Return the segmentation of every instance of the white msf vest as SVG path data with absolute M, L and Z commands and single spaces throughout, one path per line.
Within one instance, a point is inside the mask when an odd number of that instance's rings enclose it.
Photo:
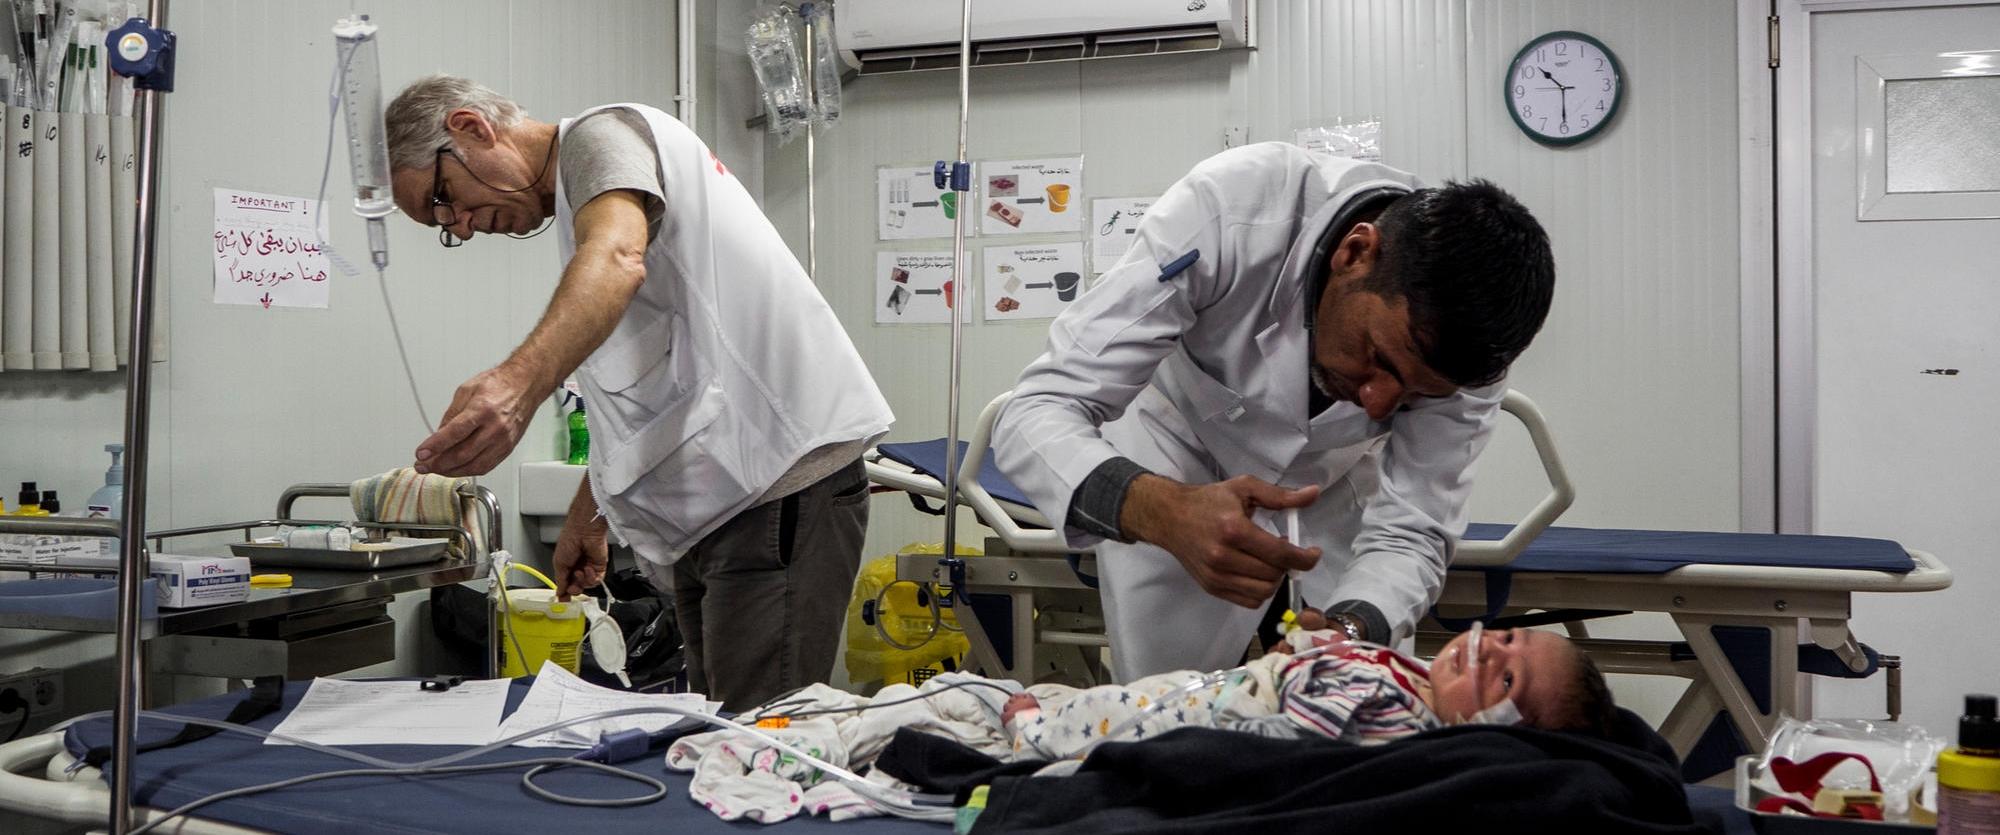
M 695 134 L 668 114 L 644 105 L 616 104 L 590 110 L 623 107 L 644 116 L 657 147 L 666 207 L 660 231 L 646 251 L 646 277 L 614 332 L 578 369 L 591 437 L 589 472 L 592 489 L 614 535 L 650 562 L 669 564 L 708 533 L 749 507 L 806 453 L 823 445 L 871 438 L 886 432 L 894 416 L 839 321 L 751 196 Z M 564 264 L 575 255 L 574 217 L 558 179 L 556 222 Z

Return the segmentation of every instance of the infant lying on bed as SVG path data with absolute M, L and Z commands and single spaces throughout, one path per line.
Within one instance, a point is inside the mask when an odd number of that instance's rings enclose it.
M 1185 726 L 1215 727 L 1277 737 L 1323 736 L 1371 745 L 1458 721 L 1518 722 L 1546 729 L 1578 729 L 1604 736 L 1614 710 L 1600 674 L 1567 639 L 1552 633 L 1524 630 L 1487 632 L 1474 644 L 1469 633 L 1454 638 L 1429 667 L 1389 650 L 1361 645 L 1331 645 L 1332 631 L 1295 631 L 1287 637 L 1294 653 L 1274 652 L 1253 662 L 1229 681 L 1189 692 L 1175 692 L 1205 674 L 1182 672 L 1150 677 L 1126 686 L 1079 688 L 1049 684 L 1029 686 L 957 673 L 941 675 L 917 687 L 893 684 L 871 698 L 816 684 L 739 718 L 743 723 L 774 716 L 765 732 L 857 773 L 868 769 L 900 729 L 948 737 L 995 758 L 1057 761 L 1039 773 L 1073 772 L 1090 745 L 1116 731 L 1116 741 L 1140 740 Z M 688 795 L 724 819 L 775 823 L 803 812 L 841 819 L 881 814 L 847 787 L 829 779 L 816 768 L 753 738 L 719 730 L 683 738 L 669 748 L 667 766 L 694 773 Z M 1119 726 L 1171 692 L 1176 701 L 1127 730 Z M 892 783 L 886 775 L 868 773 L 869 780 Z M 1318 646 L 1331 647 L 1318 655 L 1301 651 Z
M 1019 758 L 1059 760 L 1079 755 L 1111 733 L 1121 740 L 1143 739 L 1178 727 L 1209 727 L 1281 738 L 1317 736 L 1375 745 L 1447 724 L 1481 722 L 1603 732 L 1615 710 L 1600 672 L 1569 640 L 1554 633 L 1530 630 L 1499 631 L 1456 635 L 1428 668 L 1390 649 L 1361 645 L 1330 645 L 1331 631 L 1295 631 L 1286 636 L 1290 646 L 1249 663 L 1240 679 L 1187 689 L 1204 674 L 1183 671 L 1147 677 L 1125 686 L 1102 686 L 1083 690 L 1057 685 L 1037 685 L 1007 700 L 1002 722 Z M 1163 698 L 1172 700 L 1131 727 L 1124 725 Z M 1327 647 L 1321 654 L 1289 654 L 1315 645 Z

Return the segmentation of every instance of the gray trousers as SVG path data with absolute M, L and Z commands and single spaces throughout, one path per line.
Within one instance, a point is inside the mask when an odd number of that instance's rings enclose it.
M 743 511 L 700 541 L 672 567 L 673 597 L 692 689 L 723 703 L 726 709 L 739 712 L 806 685 L 827 680 L 835 663 L 841 631 L 860 561 L 868 513 L 869 487 L 862 462 L 858 461 L 796 493 Z

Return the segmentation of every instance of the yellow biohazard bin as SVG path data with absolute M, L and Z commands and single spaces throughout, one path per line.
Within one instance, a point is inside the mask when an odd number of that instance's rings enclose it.
M 542 582 L 547 588 L 503 589 L 495 614 L 502 661 L 501 676 L 511 678 L 534 674 L 542 668 L 543 660 L 551 661 L 572 673 L 579 672 L 580 649 L 586 629 L 583 606 L 557 601 L 557 586 L 548 577 L 530 566 L 513 563 L 507 566 L 507 571 L 522 570 Z
M 914 583 L 896 582 L 896 553 L 869 559 L 859 572 L 848 613 L 846 663 L 849 679 L 857 683 L 871 682 L 919 684 L 936 674 L 960 669 L 970 645 L 950 608 L 942 608 L 933 619 L 931 588 Z M 941 543 L 915 543 L 905 546 L 900 553 L 943 555 Z M 960 545 L 959 556 L 979 556 L 981 551 Z

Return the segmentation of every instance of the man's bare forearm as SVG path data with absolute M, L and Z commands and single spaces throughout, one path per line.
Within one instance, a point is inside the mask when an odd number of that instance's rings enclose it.
M 573 228 L 577 246 L 544 315 L 530 334 L 503 364 L 530 384 L 537 397 L 545 395 L 569 375 L 611 335 L 646 276 L 645 254 L 649 241 L 644 199 L 635 192 L 616 190 L 597 195 L 576 212 Z
M 533 330 L 503 364 L 524 376 L 538 393 L 551 391 L 574 371 L 612 333 L 645 275 L 643 260 L 617 254 L 608 247 L 596 247 L 590 250 L 580 248 L 569 264 L 546 312 Z
M 575 534 L 596 534 L 601 535 L 608 530 L 608 524 L 602 517 L 591 488 L 589 478 L 587 474 L 581 482 L 568 510 L 565 526 Z

